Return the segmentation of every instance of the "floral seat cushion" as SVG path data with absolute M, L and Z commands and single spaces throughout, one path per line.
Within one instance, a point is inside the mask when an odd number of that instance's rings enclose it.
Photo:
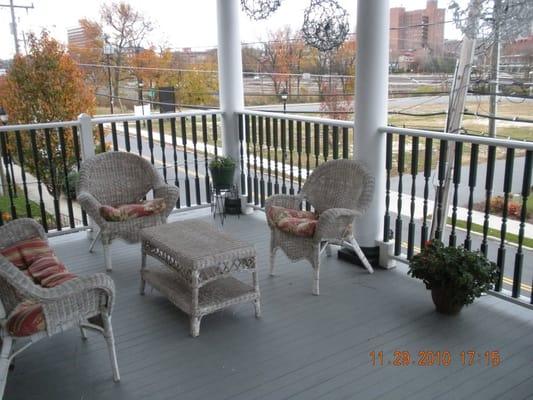
M 280 230 L 301 237 L 312 237 L 314 235 L 318 221 L 318 216 L 314 213 L 309 211 L 292 209 L 276 206 L 269 207 L 267 214 L 267 219 Z
M 101 206 L 99 211 L 101 216 L 107 221 L 112 222 L 126 221 L 132 219 L 153 215 L 163 212 L 166 208 L 166 204 L 164 198 L 154 198 L 156 199 L 149 200 L 139 203 L 121 205 L 116 207 L 108 205 Z
M 52 288 L 77 277 L 75 274 L 69 272 L 62 262 L 60 262 L 46 241 L 40 238 L 35 237 L 14 244 L 8 248 L 0 250 L 0 253 L 16 266 L 21 269 L 28 278 L 32 279 L 34 283 L 45 288 Z M 33 301 L 24 301 L 17 305 L 8 317 L 6 326 L 10 335 L 17 337 L 30 336 L 46 328 L 42 305 Z

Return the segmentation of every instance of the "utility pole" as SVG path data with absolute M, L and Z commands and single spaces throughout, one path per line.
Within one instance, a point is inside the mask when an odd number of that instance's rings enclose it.
M 496 137 L 496 119 L 495 119 L 497 112 L 497 93 L 499 89 L 499 81 L 500 39 L 500 18 L 501 0 L 494 0 L 493 11 L 493 34 L 494 36 L 491 55 L 491 63 L 490 86 L 489 84 L 490 92 L 490 96 L 489 113 L 490 117 L 489 122 L 489 137 Z
M 8 0 L 11 2 L 8 4 L 0 4 L 0 7 L 10 8 L 12 21 L 11 24 L 11 30 L 13 35 L 15 47 L 15 51 L 18 56 L 20 53 L 20 48 L 18 38 L 17 26 L 16 22 L 15 11 L 16 8 L 20 8 L 28 10 L 34 8 L 33 4 L 30 6 L 15 5 L 13 0 Z
M 471 12 L 469 16 L 469 34 L 464 34 L 460 58 L 455 73 L 449 100 L 448 114 L 446 124 L 446 132 L 451 133 L 458 134 L 462 123 L 463 112 L 466 100 L 474 54 L 476 40 L 475 35 L 478 23 L 478 14 L 475 12 L 480 9 L 480 0 L 471 0 L 470 4 Z M 447 162 L 444 179 L 437 190 L 430 233 L 430 238 L 436 238 L 442 241 L 444 237 L 444 229 L 446 225 L 449 205 L 450 201 L 449 196 L 455 155 L 453 146 L 450 146 L 448 153 Z M 436 237 L 436 232 L 439 232 L 439 237 Z

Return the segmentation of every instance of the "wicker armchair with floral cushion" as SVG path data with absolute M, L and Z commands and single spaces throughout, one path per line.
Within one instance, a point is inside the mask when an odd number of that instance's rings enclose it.
M 374 178 L 358 161 L 342 159 L 329 161 L 316 168 L 307 179 L 298 195 L 274 195 L 267 199 L 265 206 L 268 224 L 271 230 L 270 255 L 270 274 L 273 276 L 275 252 L 281 248 L 292 262 L 305 259 L 311 263 L 314 273 L 313 294 L 319 295 L 320 257 L 324 249 L 330 254 L 329 244 L 336 244 L 348 246 L 354 250 L 369 272 L 374 273 L 372 268 L 353 236 L 352 227 L 355 217 L 364 213 L 371 203 L 374 190 Z M 313 207 L 314 212 L 299 210 L 304 200 Z
M 107 152 L 93 157 L 83 162 L 80 169 L 80 175 L 77 191 L 77 198 L 81 206 L 87 213 L 99 229 L 98 235 L 90 246 L 90 252 L 99 237 L 103 246 L 106 269 L 111 270 L 112 266 L 109 248 L 112 240 L 116 238 L 121 238 L 131 243 L 138 242 L 140 238 L 140 231 L 144 228 L 166 223 L 167 217 L 175 206 L 179 195 L 179 190 L 175 185 L 166 184 L 154 166 L 150 162 L 135 154 L 124 152 Z M 143 201 L 148 193 L 152 192 L 152 199 Z
M 4 392 L 9 366 L 14 357 L 33 343 L 76 326 L 81 329 L 82 337 L 86 340 L 85 329 L 93 330 L 102 334 L 106 340 L 111 360 L 114 381 L 120 380 L 111 321 L 115 290 L 113 280 L 105 274 L 100 273 L 88 276 L 78 276 L 70 272 L 57 258 L 49 245 L 43 228 L 32 219 L 23 218 L 15 220 L 0 227 L 0 333 L 2 344 L 0 355 L 0 399 Z

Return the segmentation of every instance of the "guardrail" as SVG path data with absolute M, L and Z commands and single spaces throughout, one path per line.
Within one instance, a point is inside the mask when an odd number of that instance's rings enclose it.
M 524 270 L 524 250 L 527 230 L 532 235 L 530 222 L 533 217 L 528 210 L 528 201 L 531 191 L 533 159 L 533 143 L 467 135 L 458 135 L 401 128 L 385 127 L 380 130 L 386 135 L 386 208 L 383 240 L 388 243 L 394 235 L 394 254 L 408 260 L 414 255 L 416 244 L 421 248 L 430 236 L 430 220 L 434 218 L 437 222 L 434 236 L 451 246 L 463 245 L 466 249 L 477 249 L 496 262 L 501 272 L 495 291 L 500 293 L 508 288 L 511 297 L 524 299 L 524 293 L 529 296 L 528 301 L 533 305 L 532 270 Z M 397 183 L 396 206 L 393 211 L 391 184 L 393 178 Z M 450 183 L 451 205 L 447 211 L 446 180 Z M 448 224 L 449 235 L 439 228 L 444 218 Z M 408 202 L 408 218 L 403 217 L 404 202 Z M 404 178 L 410 176 L 410 185 L 404 188 Z M 490 245 L 489 236 L 498 242 L 498 246 Z M 430 197 L 433 180 L 435 184 L 435 195 Z M 407 238 L 407 252 L 403 252 L 405 234 Z M 532 267 L 530 258 L 527 266 Z M 392 212 L 396 215 L 393 222 Z
M 246 110 L 239 113 L 239 137 L 241 160 L 241 188 L 247 188 L 248 202 L 264 208 L 265 198 L 273 194 L 284 193 L 296 194 L 313 168 L 330 159 L 349 158 L 353 156 L 353 122 L 319 118 L 312 118 L 286 114 Z
M 152 164 L 161 170 L 165 181 L 174 183 L 180 190 L 180 199 L 176 206 L 181 209 L 211 202 L 208 162 L 210 156 L 218 154 L 221 143 L 219 133 L 218 109 L 177 113 L 157 114 L 146 116 L 117 116 L 90 118 L 85 115 L 74 121 L 2 126 L 0 130 L 0 153 L 2 160 L 0 171 L 2 194 L 0 198 L 0 225 L 12 219 L 28 217 L 37 219 L 51 235 L 85 228 L 88 224 L 87 217 L 77 204 L 75 197 L 76 173 L 84 159 L 96 153 L 106 151 L 121 151 L 134 152 L 150 160 Z

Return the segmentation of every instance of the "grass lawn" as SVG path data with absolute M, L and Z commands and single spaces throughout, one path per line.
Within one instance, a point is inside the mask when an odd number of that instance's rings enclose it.
M 506 232 L 506 241 L 511 243 L 518 244 L 518 235 L 512 233 Z M 492 228 L 489 228 L 488 232 L 488 236 L 490 236 L 499 239 L 500 237 L 500 230 Z M 478 224 L 472 223 L 472 231 L 478 233 L 483 234 L 483 226 Z M 523 245 L 528 247 L 533 248 L 533 238 L 524 237 Z M 466 221 L 458 220 L 456 226 L 459 228 L 466 230 L 467 225 Z M 451 218 L 448 218 L 447 222 L 451 227 Z
M 17 218 L 28 217 L 26 207 L 26 199 L 19 189 L 17 192 L 18 196 L 13 197 L 14 205 L 16 210 Z M 0 196 L 0 212 L 4 215 L 5 211 L 11 215 L 11 204 L 10 200 L 9 195 Z M 35 202 L 30 200 L 29 202 L 31 213 L 32 218 L 41 217 L 39 205 Z

